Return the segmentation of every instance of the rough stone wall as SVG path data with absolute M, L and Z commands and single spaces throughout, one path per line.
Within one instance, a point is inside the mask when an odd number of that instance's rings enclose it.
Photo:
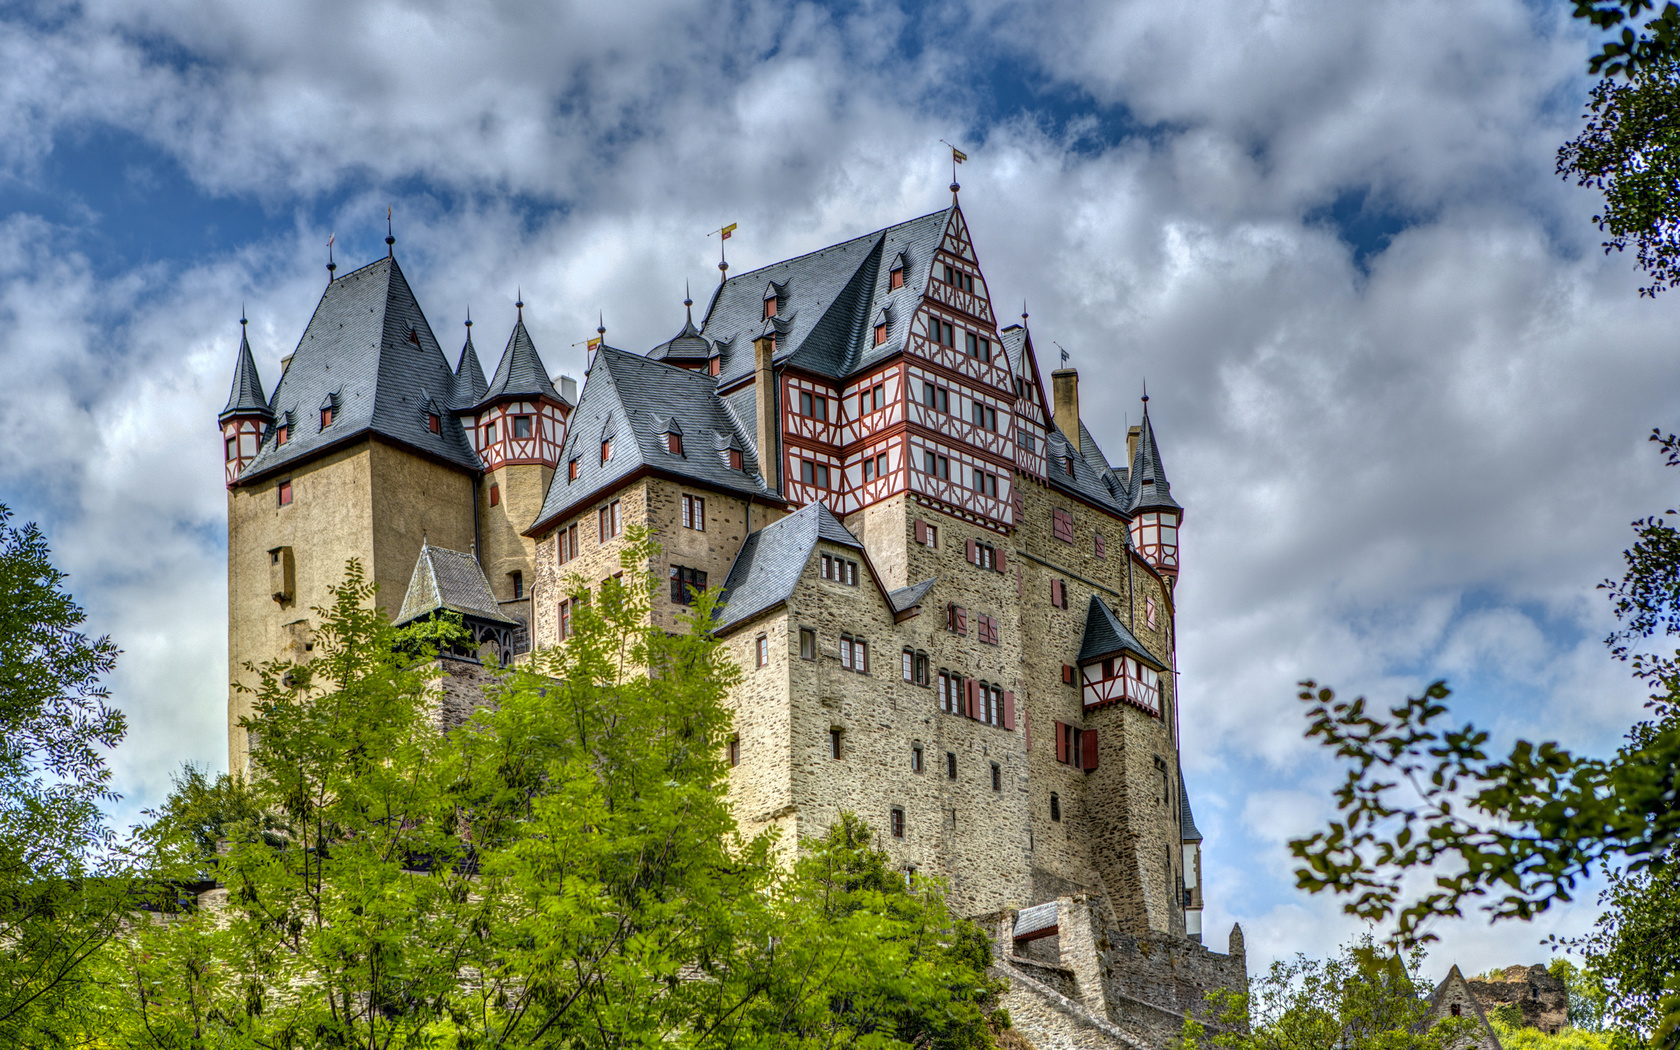
M 1519 1012 L 1521 1025 L 1549 1033 L 1557 1032 L 1568 1025 L 1568 990 L 1563 981 L 1549 973 L 1543 965 L 1519 966 L 1507 967 L 1499 979 L 1468 980 L 1468 987 L 1489 1015 L 1502 1006 L 1514 1006 Z
M 728 572 L 748 533 L 747 521 L 751 508 L 745 498 L 732 497 L 660 478 L 650 478 L 647 482 L 648 520 L 661 547 L 656 568 L 664 581 L 671 566 L 699 569 L 707 573 L 708 588 L 717 589 L 724 585 Z M 672 601 L 667 583 L 654 603 L 654 620 L 667 629 L 676 628 L 683 607 Z M 683 495 L 703 499 L 704 529 L 699 530 L 682 526 Z
M 536 520 L 554 470 L 540 464 L 519 464 L 503 467 L 486 475 L 477 486 L 479 522 L 479 560 L 492 591 L 499 600 L 506 601 L 515 598 L 511 574 L 519 572 L 527 589 L 535 580 L 535 541 L 522 533 Z M 497 488 L 498 502 L 494 507 L 489 504 L 492 485 Z
M 534 578 L 531 582 L 533 630 L 533 645 L 538 648 L 558 643 L 558 603 L 566 597 L 573 577 L 579 577 L 591 591 L 598 589 L 602 581 L 623 571 L 621 561 L 626 534 L 632 525 L 647 525 L 649 521 L 649 480 L 643 478 L 594 501 L 536 540 L 534 556 Z M 599 539 L 598 512 L 614 500 L 620 501 L 620 536 L 603 542 Z M 562 566 L 558 564 L 558 538 L 560 530 L 573 524 L 578 525 L 579 555 Z
M 1502 1050 L 1502 1046 L 1486 1020 L 1472 991 L 1455 966 L 1435 994 L 1429 1024 L 1458 1017 L 1469 1020 L 1468 1033 L 1452 1044 L 1449 1050 Z
M 1096 948 L 1106 997 L 1115 1016 L 1124 1011 L 1139 1012 L 1128 1004 L 1141 1003 L 1182 1016 L 1187 1014 L 1205 1020 L 1211 1016 L 1205 994 L 1216 989 L 1241 994 L 1247 990 L 1246 957 L 1240 938 L 1234 938 L 1229 954 L 1219 954 L 1181 936 L 1155 933 L 1133 936 L 1107 924 L 1109 918 L 1098 901 L 1086 902 L 1094 923 L 1104 923 Z
M 437 721 L 441 728 L 447 731 L 462 725 L 479 707 L 484 706 L 487 690 L 494 684 L 496 676 L 493 670 L 480 662 L 445 656 L 438 659 L 433 666 L 441 670 L 443 675 L 432 684 Z

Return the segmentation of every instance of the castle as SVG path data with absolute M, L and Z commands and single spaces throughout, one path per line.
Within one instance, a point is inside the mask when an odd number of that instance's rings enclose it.
M 745 674 L 732 699 L 737 734 L 729 745 L 731 801 L 744 832 L 777 826 L 785 843 L 820 834 L 842 810 L 864 816 L 904 872 L 944 879 L 954 908 L 994 929 L 1016 1025 L 1040 1046 L 1162 1046 L 1211 989 L 1247 987 L 1240 929 L 1223 955 L 1202 947 L 1200 842 L 1181 774 L 1174 596 L 1180 519 L 1146 407 L 1115 467 L 1080 420 L 1079 374 L 1064 368 L 1043 382 L 1027 321 L 1002 327 L 955 192 L 951 207 L 744 274 L 723 277 L 696 323 L 692 303 L 677 335 L 644 353 L 595 346 L 584 385 L 551 379 L 519 316 L 488 382 L 469 332 L 453 369 L 392 254 L 330 281 L 271 395 L 242 336 L 222 426 L 229 505 L 229 664 L 310 657 L 310 607 L 324 602 L 350 557 L 358 557 L 399 623 L 448 609 L 460 613 L 484 648 L 444 659 L 454 696 L 469 708 L 485 667 L 568 638 L 573 582 L 611 578 L 628 527 L 651 528 L 670 587 L 653 616 L 670 625 L 696 590 L 721 586 L 724 605 L 715 627 Z M 229 691 L 229 769 L 246 770 L 248 694 Z

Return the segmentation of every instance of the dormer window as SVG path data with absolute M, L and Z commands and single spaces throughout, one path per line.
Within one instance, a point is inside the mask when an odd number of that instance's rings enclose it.
M 568 461 L 568 482 L 575 482 L 579 476 L 579 459 L 574 457 Z
M 441 417 L 439 413 L 435 412 L 427 412 L 427 427 L 430 432 L 438 435 L 441 431 Z
M 285 445 L 289 439 L 289 426 L 285 424 L 281 424 L 277 429 L 276 434 L 276 445 Z
M 335 410 L 331 405 L 322 408 L 320 412 L 321 426 L 324 429 L 331 426 L 334 420 Z
M 1074 463 L 1073 456 L 1063 456 L 1063 465 L 1064 473 L 1070 476 L 1074 476 Z
M 610 459 L 612 450 L 612 438 L 603 438 L 601 445 L 601 462 L 605 463 Z
M 766 296 L 763 303 L 763 318 L 768 319 L 777 316 L 777 301 L 776 297 L 773 293 Z
M 742 450 L 732 448 L 728 450 L 728 460 L 730 468 L 734 470 L 744 470 L 744 459 Z
M 715 356 L 709 359 L 707 367 L 709 375 L 716 376 L 720 375 L 721 365 L 721 357 Z
M 681 456 L 683 453 L 682 435 L 675 433 L 671 433 L 667 435 L 667 445 L 669 453 Z
M 874 326 L 874 345 L 878 346 L 883 344 L 887 341 L 888 327 L 885 323 L 880 323 Z

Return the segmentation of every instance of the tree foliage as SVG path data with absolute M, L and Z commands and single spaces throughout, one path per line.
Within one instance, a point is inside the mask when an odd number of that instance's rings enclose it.
M 124 735 L 125 723 L 101 679 L 113 669 L 118 652 L 109 638 L 90 638 L 79 629 L 86 617 L 63 587 L 65 576 L 52 565 L 48 543 L 35 525 L 13 526 L 9 509 L 0 504 L 0 902 L 0 1040 L 15 1045 L 51 1045 L 57 1017 L 82 1003 L 81 964 L 112 935 L 126 899 L 120 870 L 106 864 L 113 839 L 99 805 L 114 798 L 104 755 Z
M 108 969 L 123 995 L 107 1020 L 113 1046 L 163 1048 L 306 1046 L 528 1048 L 913 1046 L 959 1050 L 989 1046 L 998 986 L 988 975 L 990 944 L 977 928 L 950 915 L 936 886 L 908 886 L 856 818 L 844 817 L 790 867 L 778 861 L 773 835 L 741 836 L 726 800 L 727 692 L 741 674 L 707 628 L 717 596 L 704 596 L 675 634 L 654 627 L 648 613 L 659 582 L 645 570 L 655 549 L 638 533 L 623 553 L 624 574 L 580 601 L 571 640 L 499 675 L 485 707 L 448 733 L 437 724 L 435 650 L 455 640 L 446 624 L 396 630 L 372 606 L 372 592 L 355 565 L 323 616 L 313 664 L 263 666 L 251 729 L 256 773 L 248 785 L 185 775 L 147 840 L 155 872 L 165 888 L 210 871 L 227 887 L 227 902 L 136 930 Z
M 1635 521 L 1636 541 L 1627 551 L 1622 580 L 1604 582 L 1621 625 L 1607 644 L 1651 690 L 1647 717 L 1631 728 L 1619 750 L 1608 759 L 1579 755 L 1555 742 L 1518 741 L 1505 756 L 1490 756 L 1486 731 L 1451 723 L 1445 683 L 1435 681 L 1420 695 L 1385 711 L 1361 699 L 1342 701 L 1329 689 L 1305 682 L 1301 698 L 1310 705 L 1308 736 L 1331 748 L 1349 766 L 1336 796 L 1340 817 L 1324 830 L 1290 844 L 1304 865 L 1296 874 L 1301 888 L 1347 895 L 1346 911 L 1373 922 L 1396 919 L 1396 938 L 1404 944 L 1428 940 L 1427 923 L 1475 904 L 1495 921 L 1529 918 L 1572 896 L 1580 881 L 1596 871 L 1619 873 L 1607 897 L 1606 922 L 1589 946 L 1602 952 L 1624 945 L 1598 974 L 1640 998 L 1612 1001 L 1612 1011 L 1626 1030 L 1652 1034 L 1651 1017 L 1669 1017 L 1654 1030 L 1679 1047 L 1680 987 L 1670 948 L 1680 915 L 1670 894 L 1680 850 L 1680 652 L 1651 650 L 1652 639 L 1680 634 L 1680 535 L 1662 517 Z M 1402 880 L 1418 867 L 1436 869 L 1429 890 L 1407 894 Z M 1671 466 L 1680 466 L 1680 440 L 1654 433 Z

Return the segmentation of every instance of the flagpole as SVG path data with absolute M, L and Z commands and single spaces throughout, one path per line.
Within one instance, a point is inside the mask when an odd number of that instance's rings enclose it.
M 720 235 L 720 261 L 718 265 L 720 272 L 720 284 L 727 280 L 728 266 L 724 244 L 733 234 L 738 227 L 738 223 L 730 223 L 719 230 L 708 232 L 708 238 L 714 234 Z

